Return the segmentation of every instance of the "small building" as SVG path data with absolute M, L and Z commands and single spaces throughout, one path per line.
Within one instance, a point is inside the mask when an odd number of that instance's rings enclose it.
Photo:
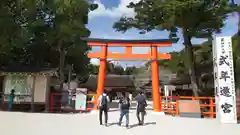
M 185 96 L 194 96 L 192 88 L 191 81 L 189 77 L 184 77 L 180 78 L 181 77 L 173 79 L 170 82 L 170 84 L 176 86 L 176 91 L 178 95 Z M 215 92 L 214 94 L 214 86 L 212 81 L 207 81 L 209 82 L 201 82 L 200 85 L 201 91 L 199 92 L 199 96 L 214 96 Z
M 0 88 L 2 108 L 4 110 L 6 109 L 8 100 L 8 96 L 13 88 L 15 91 L 15 98 L 13 108 L 13 110 L 20 111 L 30 111 L 30 110 L 38 112 L 43 111 L 48 108 L 48 103 L 50 86 L 50 82 L 51 76 L 55 75 L 56 73 L 56 69 L 45 68 L 27 67 L 22 67 L 17 66 L 13 67 L 5 67 L 0 69 Z

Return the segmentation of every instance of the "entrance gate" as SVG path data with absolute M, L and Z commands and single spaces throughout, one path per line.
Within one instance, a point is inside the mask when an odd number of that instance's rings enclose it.
M 150 59 L 151 61 L 152 75 L 152 91 L 153 103 L 154 111 L 157 112 L 161 112 L 162 110 L 161 98 L 159 86 L 159 74 L 158 59 L 171 59 L 171 55 L 169 54 L 159 53 L 158 51 L 158 47 L 170 47 L 172 44 L 172 40 L 165 39 L 157 40 L 117 40 L 97 39 L 96 39 L 89 38 L 85 39 L 90 47 L 100 47 L 100 51 L 98 52 L 92 52 L 88 53 L 88 57 L 91 58 L 97 58 L 100 60 L 100 64 L 98 76 L 97 95 L 95 99 L 94 104 L 95 105 L 94 109 L 97 109 L 97 101 L 99 96 L 103 93 L 106 73 L 106 69 L 107 61 L 108 58 L 113 59 Z M 150 51 L 146 54 L 136 54 L 132 53 L 132 47 L 150 47 Z M 110 52 L 108 51 L 108 47 L 125 47 L 125 52 L 123 53 L 116 53 Z

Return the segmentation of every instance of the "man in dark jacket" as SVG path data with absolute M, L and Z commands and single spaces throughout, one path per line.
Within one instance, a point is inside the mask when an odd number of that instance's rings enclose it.
M 136 109 L 137 113 L 136 116 L 137 114 L 137 120 L 138 118 L 139 125 L 143 125 L 144 123 L 144 117 L 146 114 L 146 109 L 145 109 L 147 105 L 146 99 L 144 94 L 141 92 L 140 92 L 138 96 L 135 98 L 137 102 L 137 111 Z M 140 115 L 141 113 L 141 120 L 140 118 L 139 114 Z
M 129 113 L 130 105 L 130 101 L 129 96 L 128 98 L 124 92 L 123 95 L 123 96 L 119 101 L 121 114 L 120 112 L 119 125 L 120 126 L 121 126 L 122 120 L 125 115 L 126 118 L 126 126 L 128 129 L 129 125 Z

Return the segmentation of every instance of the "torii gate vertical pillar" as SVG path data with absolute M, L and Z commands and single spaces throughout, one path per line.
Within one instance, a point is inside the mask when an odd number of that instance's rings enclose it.
M 101 46 L 101 50 L 100 63 L 99 71 L 98 76 L 97 91 L 97 96 L 93 99 L 95 99 L 94 102 L 94 110 L 97 110 L 97 106 L 98 98 L 104 91 L 104 87 L 105 83 L 106 72 L 107 60 L 106 61 L 107 53 L 107 46 L 105 45 L 103 46 Z
M 158 58 L 158 51 L 157 46 L 153 46 L 151 47 L 152 59 L 152 64 L 151 62 L 152 70 L 152 91 L 153 103 L 154 111 L 157 112 L 161 112 L 162 110 L 161 102 L 161 98 L 159 86 L 159 75 Z

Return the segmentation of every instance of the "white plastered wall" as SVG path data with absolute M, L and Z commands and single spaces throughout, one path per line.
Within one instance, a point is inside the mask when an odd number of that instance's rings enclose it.
M 45 102 L 46 100 L 46 96 L 48 81 L 47 83 L 48 79 L 47 76 L 42 75 L 38 75 L 37 77 L 36 75 L 35 85 L 34 100 L 34 102 Z

